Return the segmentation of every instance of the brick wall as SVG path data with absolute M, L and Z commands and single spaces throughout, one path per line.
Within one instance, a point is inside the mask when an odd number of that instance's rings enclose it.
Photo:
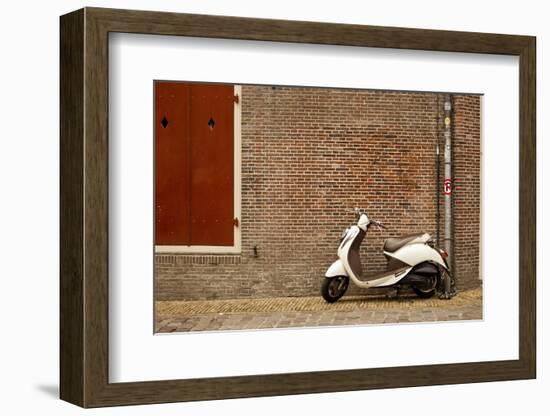
M 453 125 L 454 185 L 453 189 L 454 195 L 453 203 L 455 260 L 453 265 L 455 275 L 462 279 L 462 286 L 468 286 L 475 283 L 479 275 L 479 253 L 480 225 L 479 221 L 480 205 L 480 98 L 475 96 L 453 96 Z
M 291 87 L 242 86 L 242 254 L 231 256 L 156 255 L 155 287 L 158 300 L 318 295 L 325 270 L 335 260 L 339 237 L 343 229 L 354 222 L 354 215 L 348 211 L 356 205 L 365 208 L 370 217 L 383 221 L 389 228 L 386 232 L 370 231 L 362 247 L 363 272 L 378 271 L 386 266 L 381 249 L 384 238 L 424 230 L 435 236 L 437 228 L 437 192 L 441 192 L 442 184 L 436 185 L 436 142 L 441 139 L 441 96 L 436 94 Z M 461 216 L 454 225 L 457 238 L 456 262 L 458 282 L 476 282 L 478 277 L 479 221 L 479 96 L 454 96 L 455 158 L 455 216 Z

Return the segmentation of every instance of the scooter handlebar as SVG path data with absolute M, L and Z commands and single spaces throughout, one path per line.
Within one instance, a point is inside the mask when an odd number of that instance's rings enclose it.
M 381 222 L 374 220 L 370 220 L 369 226 L 371 224 L 376 226 L 380 229 L 386 229 L 388 228 L 381 223 Z
M 380 222 L 372 219 L 369 219 L 369 226 L 372 225 L 374 225 L 378 227 L 378 229 L 387 229 L 387 227 Z M 353 213 L 356 215 L 357 219 L 358 218 L 363 214 L 365 213 L 365 210 L 364 210 L 360 208 L 356 207 L 352 210 L 349 211 Z

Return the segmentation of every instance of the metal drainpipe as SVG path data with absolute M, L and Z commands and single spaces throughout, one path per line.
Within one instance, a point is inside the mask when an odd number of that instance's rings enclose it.
M 444 152 L 444 247 L 454 264 L 452 237 L 452 137 L 451 114 L 452 111 L 451 96 L 447 94 L 444 97 L 444 137 L 445 141 Z M 451 278 L 447 273 L 444 283 L 444 297 L 447 298 L 451 297 Z
M 435 185 L 436 203 L 436 238 L 437 246 L 440 247 L 440 228 L 441 223 L 440 190 L 441 179 L 440 170 L 440 137 L 441 131 L 440 126 L 441 114 L 440 110 L 441 102 L 439 93 L 436 97 L 436 145 L 435 149 L 436 155 L 435 159 L 436 179 Z

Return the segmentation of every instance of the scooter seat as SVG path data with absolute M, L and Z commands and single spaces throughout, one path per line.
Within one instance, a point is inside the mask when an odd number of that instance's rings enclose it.
M 384 251 L 390 252 L 394 252 L 415 239 L 421 237 L 425 233 L 421 232 L 407 235 L 397 238 L 389 238 L 385 240 L 384 247 Z

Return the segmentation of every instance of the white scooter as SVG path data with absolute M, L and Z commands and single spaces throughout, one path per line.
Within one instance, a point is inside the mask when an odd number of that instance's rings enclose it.
M 368 229 L 375 225 L 378 229 L 386 228 L 382 223 L 368 218 L 365 212 L 361 209 L 355 207 L 354 212 L 358 220 L 357 225 L 353 225 L 343 232 L 338 250 L 338 259 L 326 271 L 321 291 L 323 298 L 330 303 L 335 302 L 343 296 L 348 288 L 350 279 L 361 288 L 394 288 L 397 296 L 401 288 L 410 287 L 420 298 L 429 298 L 444 287 L 443 278 L 452 279 L 446 259 L 449 255 L 445 250 L 435 247 L 434 242 L 429 234 L 423 232 L 408 235 L 397 238 L 390 238 L 385 241 L 383 251 L 388 262 L 386 270 L 362 277 L 362 270 L 360 258 L 360 247 Z M 453 288 L 453 294 L 447 293 L 442 297 L 449 298 L 455 293 Z

